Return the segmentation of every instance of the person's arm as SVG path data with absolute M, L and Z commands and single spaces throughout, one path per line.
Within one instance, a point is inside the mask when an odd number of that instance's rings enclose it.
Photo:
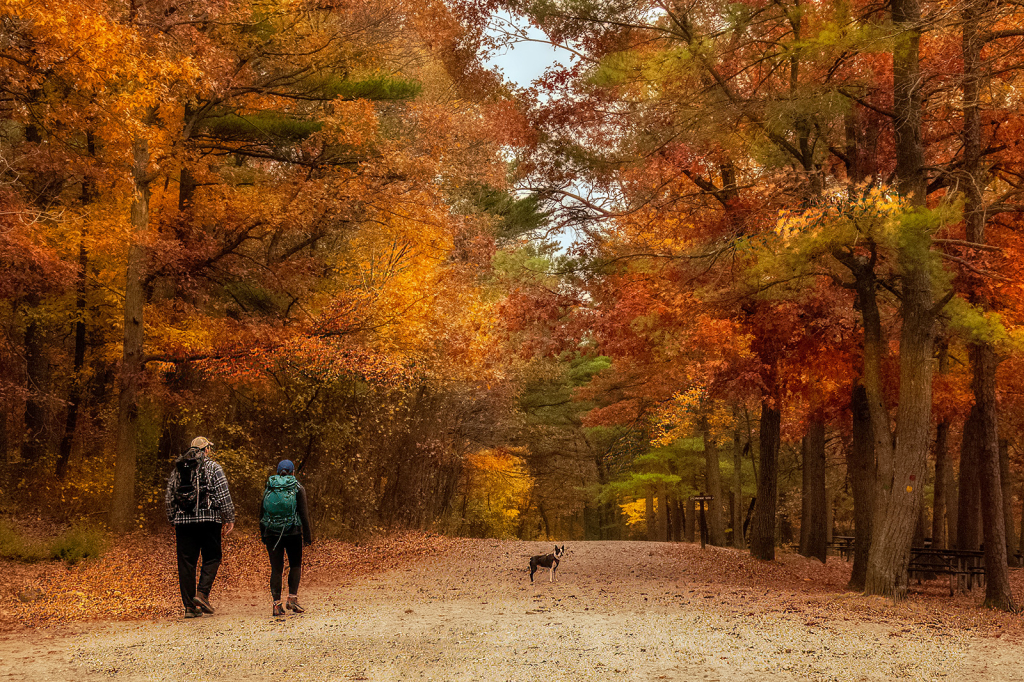
M 174 491 L 176 480 L 177 471 L 175 469 L 168 478 L 168 481 L 165 493 L 165 511 L 168 521 L 173 524 L 177 512 L 174 502 Z
M 230 494 L 226 477 L 220 465 L 214 462 L 210 462 L 210 494 L 221 515 L 225 534 L 230 533 L 234 526 L 235 516 L 233 504 Z
M 261 496 L 256 514 L 257 523 L 261 539 L 265 540 L 265 528 L 262 522 L 263 514 L 263 506 L 267 492 L 265 488 Z
M 307 496 L 303 486 L 299 484 L 297 496 L 297 504 L 298 512 L 302 526 L 302 530 L 303 540 L 305 545 L 310 545 L 313 541 L 311 524 L 309 520 L 307 502 Z

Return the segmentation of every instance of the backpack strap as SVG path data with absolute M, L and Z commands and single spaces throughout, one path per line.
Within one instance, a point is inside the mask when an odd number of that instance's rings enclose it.
M 283 537 L 286 527 L 283 524 L 276 542 L 275 543 L 273 549 L 277 548 L 280 542 Z

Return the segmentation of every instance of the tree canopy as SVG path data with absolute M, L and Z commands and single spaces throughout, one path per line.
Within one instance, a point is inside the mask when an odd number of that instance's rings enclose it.
M 99 508 L 117 533 L 158 523 L 164 476 L 193 434 L 207 434 L 241 498 L 257 496 L 269 467 L 285 453 L 309 481 L 320 523 L 336 535 L 409 527 L 494 536 L 694 539 L 695 496 L 708 497 L 708 538 L 770 561 L 799 517 L 801 553 L 822 558 L 835 526 L 859 537 L 851 587 L 900 599 L 906 594 L 911 547 L 920 541 L 985 551 L 987 605 L 1015 610 L 1005 571 L 1020 546 L 1022 288 L 1019 45 L 1024 35 L 1018 6 L 988 3 L 777 1 L 430 0 L 416 6 L 385 0 L 347 2 L 9 0 L 3 4 L 0 200 L 0 451 L 9 463 L 6 483 L 69 519 Z M 525 89 L 505 81 L 485 61 L 504 39 L 487 28 L 498 11 L 535 27 L 572 56 Z

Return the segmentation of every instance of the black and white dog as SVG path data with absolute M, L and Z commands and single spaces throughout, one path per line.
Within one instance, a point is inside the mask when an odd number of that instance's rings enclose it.
M 530 557 L 530 581 L 534 582 L 534 574 L 539 567 L 550 569 L 549 576 L 549 581 L 553 581 L 553 577 L 562 557 L 565 555 L 565 546 L 559 547 L 556 545 L 553 552 L 545 555 L 538 555 Z

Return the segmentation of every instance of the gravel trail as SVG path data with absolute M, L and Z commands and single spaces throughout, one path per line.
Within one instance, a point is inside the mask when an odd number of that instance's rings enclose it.
M 551 583 L 545 568 L 529 583 L 528 555 L 551 551 L 551 543 L 458 541 L 450 551 L 391 571 L 350 579 L 343 575 L 300 591 L 308 612 L 273 620 L 266 595 L 239 595 L 221 604 L 213 594 L 218 613 L 211 617 L 78 626 L 72 633 L 32 632 L 0 640 L 0 680 L 271 680 L 478 680 L 483 682 L 585 680 L 852 680 L 1024 681 L 1022 646 L 943 625 L 914 626 L 912 617 L 902 622 L 852 618 L 860 598 L 844 593 L 798 595 L 789 602 L 763 598 L 752 585 L 723 586 L 693 572 L 685 560 L 692 547 L 651 543 L 589 542 L 567 543 L 569 552 Z

